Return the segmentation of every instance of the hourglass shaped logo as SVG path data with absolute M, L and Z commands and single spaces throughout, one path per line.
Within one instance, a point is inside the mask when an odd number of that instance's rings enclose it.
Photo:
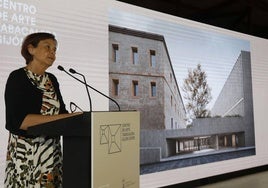
M 117 153 L 117 152 L 121 152 L 121 124 L 114 124 L 110 125 L 101 125 L 100 128 L 100 144 L 102 145 L 107 144 L 108 146 L 108 154 Z

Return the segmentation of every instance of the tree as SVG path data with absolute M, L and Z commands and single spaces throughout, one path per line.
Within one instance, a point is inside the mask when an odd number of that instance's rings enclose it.
M 184 82 L 182 90 L 184 91 L 184 96 L 183 96 L 186 102 L 185 107 L 188 112 L 191 119 L 196 118 L 200 118 L 209 117 L 210 115 L 210 110 L 207 109 L 207 105 L 208 105 L 212 98 L 211 93 L 211 89 L 208 85 L 207 80 L 207 76 L 205 72 L 201 69 L 201 65 L 199 64 L 198 63 L 197 68 L 188 70 L 188 77 L 184 79 Z

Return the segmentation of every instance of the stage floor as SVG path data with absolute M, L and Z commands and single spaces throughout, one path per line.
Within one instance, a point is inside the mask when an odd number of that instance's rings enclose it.
M 209 184 L 203 186 L 199 186 L 199 188 L 267 188 L 268 186 L 268 168 L 267 171 L 257 172 L 252 174 L 246 175 L 239 177 L 229 179 L 215 183 Z

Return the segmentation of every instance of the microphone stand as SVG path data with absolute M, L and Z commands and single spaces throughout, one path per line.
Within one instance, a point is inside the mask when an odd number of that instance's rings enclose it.
M 112 101 L 117 105 L 118 109 L 118 111 L 121 111 L 119 104 L 113 99 L 101 92 L 91 86 L 86 83 L 85 83 L 81 80 L 77 78 L 68 72 L 61 66 L 59 65 L 57 68 L 62 71 L 63 71 L 70 76 L 80 82 L 84 84 L 88 87 L 100 94 Z
M 90 112 L 92 112 L 92 103 L 91 99 L 87 85 L 88 85 L 86 81 L 86 79 L 84 75 L 75 71 L 74 69 L 69 69 L 69 73 L 70 72 L 74 74 L 78 74 L 83 77 L 84 82 L 86 87 L 86 90 L 88 95 L 90 106 Z

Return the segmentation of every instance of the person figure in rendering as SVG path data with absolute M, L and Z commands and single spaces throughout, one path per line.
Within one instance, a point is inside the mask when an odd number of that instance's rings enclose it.
M 26 66 L 20 68 L 11 72 L 6 83 L 5 94 L 6 120 L 6 128 L 9 132 L 9 138 L 8 142 L 4 185 L 7 188 L 32 188 L 41 187 L 58 188 L 62 187 L 62 155 L 60 137 L 38 136 L 34 136 L 27 134 L 27 129 L 32 126 L 72 116 L 81 114 L 81 112 L 69 114 L 65 107 L 59 87 L 59 83 L 54 75 L 46 71 L 54 62 L 56 58 L 57 41 L 54 35 L 50 33 L 40 33 L 30 34 L 24 38 L 21 49 L 21 53 L 26 61 Z

